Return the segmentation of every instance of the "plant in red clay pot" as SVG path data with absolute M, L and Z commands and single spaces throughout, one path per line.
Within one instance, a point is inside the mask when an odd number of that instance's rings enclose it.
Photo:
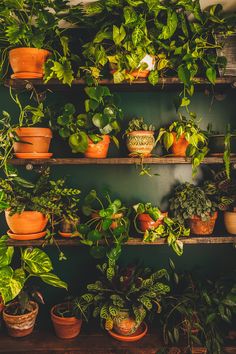
M 153 273 L 150 269 L 142 269 L 135 266 L 131 266 L 123 269 L 116 264 L 112 259 L 107 262 L 97 267 L 101 273 L 99 280 L 94 283 L 86 285 L 88 292 L 82 296 L 87 298 L 89 303 L 93 310 L 93 316 L 101 318 L 101 322 L 112 337 L 121 341 L 135 341 L 141 339 L 147 332 L 147 325 L 144 321 L 149 312 L 155 311 L 160 312 L 161 308 L 161 300 L 170 290 L 169 286 L 160 281 L 164 278 L 168 279 L 168 272 L 164 269 Z
M 79 225 L 78 230 L 81 235 L 81 242 L 91 247 L 90 253 L 97 258 L 101 258 L 106 254 L 107 246 L 111 246 L 115 245 L 117 256 L 121 251 L 121 244 L 128 240 L 129 234 L 130 221 L 129 220 L 129 209 L 123 205 L 120 199 L 114 199 L 113 201 L 107 191 L 100 198 L 95 190 L 91 190 L 85 198 L 83 202 L 82 211 L 85 216 L 89 217 L 89 220 L 83 224 Z M 102 241 L 105 244 L 101 244 Z
M 8 237 L 2 236 L 0 240 L 0 255 L 1 259 L 0 276 L 0 291 L 4 304 L 6 305 L 3 311 L 3 318 L 10 336 L 17 337 L 23 337 L 32 333 L 38 312 L 39 308 L 38 304 L 34 300 L 38 297 L 34 296 L 31 301 L 28 290 L 27 283 L 30 278 L 37 277 L 46 283 L 53 286 L 67 289 L 67 284 L 60 279 L 52 272 L 53 268 L 51 261 L 47 254 L 43 251 L 37 248 L 32 248 L 20 249 L 21 266 L 15 269 L 10 265 L 13 263 L 14 249 L 13 247 L 7 247 L 6 241 Z M 37 292 L 32 294 L 37 296 Z
M 163 219 L 169 214 L 166 212 L 161 212 L 159 208 L 155 207 L 153 207 L 151 203 L 147 203 L 143 204 L 144 203 L 139 203 L 135 205 L 134 204 L 133 208 L 136 214 L 134 220 L 134 225 L 137 232 L 142 232 L 142 233 L 149 229 L 158 227 L 159 225 L 163 223 Z M 137 224 L 138 221 L 138 226 Z
M 190 157 L 192 162 L 193 175 L 195 175 L 198 167 L 208 152 L 207 141 L 207 137 L 204 132 L 200 129 L 199 124 L 196 120 L 196 114 L 190 111 L 190 118 L 188 119 L 181 114 L 179 114 L 179 120 L 174 121 L 168 128 L 161 128 L 158 135 L 156 142 L 161 142 L 165 149 L 169 152 L 174 156 L 179 157 Z
M 123 117 L 122 110 L 116 105 L 114 96 L 109 91 L 108 87 L 102 86 L 98 86 L 94 87 L 86 87 L 85 91 L 88 97 L 85 101 L 85 113 L 79 114 L 77 116 L 75 106 L 71 104 L 66 104 L 61 115 L 56 119 L 59 127 L 59 133 L 62 138 L 68 138 L 73 153 L 83 153 L 85 157 L 92 158 L 106 158 L 108 153 L 111 138 L 118 148 L 119 146 L 119 142 L 115 136 L 120 130 L 120 122 Z
M 179 185 L 175 188 L 173 196 L 170 200 L 170 209 L 177 221 L 181 222 L 180 223 L 189 225 L 192 234 L 199 235 L 211 235 L 213 232 L 218 214 L 217 210 L 217 204 L 210 197 L 203 188 L 194 185 L 187 182 Z
M 53 306 L 51 310 L 51 319 L 53 323 L 54 329 L 57 336 L 62 339 L 71 339 L 77 337 L 80 333 L 81 328 L 83 319 L 88 321 L 88 311 L 90 306 L 90 302 L 91 298 L 89 298 L 85 297 L 76 298 L 72 300 Z

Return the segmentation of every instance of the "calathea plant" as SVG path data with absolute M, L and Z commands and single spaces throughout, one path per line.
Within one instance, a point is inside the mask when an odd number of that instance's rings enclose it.
M 129 228 L 130 224 L 128 216 L 130 211 L 122 204 L 121 200 L 117 199 L 112 200 L 107 191 L 105 194 L 105 198 L 100 198 L 95 190 L 91 190 L 89 194 L 85 198 L 83 202 L 82 211 L 85 216 L 89 217 L 89 219 L 86 223 L 79 225 L 78 229 L 81 235 L 81 242 L 91 247 L 91 253 L 94 257 L 99 258 L 104 257 L 106 253 L 109 258 L 116 259 L 119 257 L 121 250 L 121 246 L 123 242 L 127 241 L 129 234 Z M 107 248 L 110 244 L 111 248 L 108 252 Z
M 118 141 L 115 136 L 120 130 L 120 121 L 123 117 L 122 111 L 116 104 L 113 96 L 108 88 L 104 86 L 99 86 L 95 87 L 86 87 L 85 92 L 88 97 L 85 101 L 85 112 L 77 115 L 74 105 L 70 104 L 66 104 L 61 115 L 58 116 L 57 121 L 59 128 L 59 133 L 61 137 L 69 139 L 69 144 L 73 153 L 85 153 L 88 148 L 89 140 L 90 140 L 95 144 L 102 140 L 102 135 L 111 135 L 111 137 L 117 146 L 119 145 Z
M 53 286 L 67 289 L 67 284 L 61 280 L 58 276 L 52 273 L 53 268 L 51 260 L 45 252 L 37 248 L 20 248 L 20 266 L 17 268 L 13 268 L 13 257 L 15 253 L 14 246 L 7 247 L 7 236 L 2 236 L 0 240 L 0 290 L 1 296 L 5 304 L 6 304 L 13 300 L 23 292 L 30 278 L 36 277 L 48 284 Z M 24 298 L 25 301 L 17 303 L 17 314 L 24 314 L 27 310 L 27 306 L 29 306 L 29 300 Z
M 190 111 L 190 118 L 188 119 L 180 113 L 179 116 L 179 120 L 174 121 L 169 127 L 160 129 L 156 142 L 160 141 L 168 152 L 171 148 L 171 153 L 177 156 L 183 156 L 190 157 L 192 162 L 193 175 L 195 175 L 197 171 L 197 168 L 203 160 L 209 151 L 207 145 L 208 142 L 206 134 L 200 129 L 199 124 L 196 120 L 196 114 Z
M 90 303 L 93 310 L 93 316 L 100 318 L 101 324 L 108 330 L 120 331 L 119 322 L 122 322 L 122 318 L 126 321 L 132 321 L 132 325 L 129 330 L 134 333 L 145 319 L 149 312 L 155 311 L 159 313 L 161 310 L 161 303 L 162 299 L 170 290 L 169 286 L 162 282 L 162 279 L 168 279 L 168 272 L 164 269 L 154 272 L 149 269 L 143 269 L 136 266 L 127 267 L 123 269 L 117 265 L 114 261 L 109 260 L 109 262 L 102 265 L 96 265 L 102 276 L 96 282 L 87 285 L 88 292 L 82 296 Z M 124 312 L 126 315 L 124 319 Z

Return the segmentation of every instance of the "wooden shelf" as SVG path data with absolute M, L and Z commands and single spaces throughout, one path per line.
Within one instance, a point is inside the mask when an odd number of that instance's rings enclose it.
M 116 84 L 110 79 L 104 79 L 99 81 L 99 84 L 108 86 L 112 89 L 113 88 L 121 90 L 127 90 L 132 91 L 134 88 L 135 92 L 137 89 L 158 90 L 166 88 L 175 88 L 176 86 L 180 86 L 184 85 L 180 81 L 178 77 L 171 77 L 169 78 L 160 78 L 160 79 L 157 85 L 153 86 L 145 79 L 139 79 L 135 80 L 131 83 L 128 82 L 124 82 Z M 41 79 L 9 79 L 5 81 L 5 86 L 10 87 L 17 89 L 22 89 L 31 90 L 33 86 L 44 90 L 48 89 L 57 90 L 67 90 L 73 88 L 82 88 L 86 85 L 84 80 L 79 79 L 73 80 L 71 87 L 62 83 L 55 79 L 50 80 L 46 85 Z M 216 79 L 215 86 L 226 86 L 236 88 L 236 76 L 224 76 Z M 211 85 L 206 79 L 198 77 L 194 79 L 196 86 L 207 86 Z
M 79 354 L 154 354 L 158 354 L 159 350 L 164 347 L 163 345 L 158 337 L 158 333 L 148 333 L 144 338 L 137 342 L 130 343 L 117 341 L 109 336 L 108 334 L 101 330 L 96 333 L 84 333 L 83 328 L 81 333 L 76 339 L 64 340 L 58 339 L 50 329 L 49 331 L 43 330 L 40 331 L 35 329 L 32 334 L 24 338 L 12 338 L 5 334 L 0 334 L 0 353 L 5 353 L 46 354 L 62 353 Z M 235 354 L 236 350 L 236 347 L 231 345 L 224 348 L 224 353 Z M 169 348 L 168 353 L 175 353 L 174 348 Z M 183 354 L 187 352 L 181 347 L 181 353 Z
M 40 159 L 13 159 L 8 162 L 14 165 L 46 165 L 44 164 L 53 165 L 129 165 L 140 164 L 141 160 L 140 158 L 120 157 L 116 157 L 112 158 L 97 159 L 87 158 L 62 158 Z M 143 161 L 144 164 L 162 165 L 175 164 L 191 164 L 191 159 L 183 157 L 151 157 L 149 158 L 144 158 Z M 203 164 L 223 164 L 223 157 L 207 157 L 203 160 Z M 231 157 L 231 163 L 236 163 L 236 157 Z
M 184 244 L 188 245 L 211 244 L 236 244 L 236 236 L 229 235 L 221 236 L 216 236 L 196 236 L 184 237 L 180 239 Z M 130 238 L 124 245 L 128 247 L 131 246 L 156 246 L 167 245 L 166 239 L 162 238 L 154 242 L 143 242 L 141 238 Z M 34 240 L 28 241 L 19 241 L 8 239 L 7 244 L 13 246 L 41 246 L 46 241 L 43 239 Z M 56 238 L 58 246 L 84 246 L 77 237 L 71 238 L 61 238 Z

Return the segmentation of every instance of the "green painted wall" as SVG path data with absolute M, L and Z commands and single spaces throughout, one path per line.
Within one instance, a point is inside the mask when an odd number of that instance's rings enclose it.
M 167 203 L 164 199 L 176 182 L 192 181 L 190 166 L 152 166 L 153 173 L 159 173 L 160 177 L 140 177 L 137 172 L 135 166 L 116 166 L 57 166 L 52 168 L 53 177 L 67 176 L 68 186 L 79 186 L 82 191 L 82 196 L 92 188 L 100 190 L 108 188 L 112 195 L 119 197 L 126 203 L 131 205 L 139 201 L 149 201 L 166 209 Z M 232 245 L 194 245 L 185 247 L 184 255 L 180 257 L 175 256 L 168 246 L 155 247 L 151 246 L 135 247 L 131 246 L 125 247 L 120 261 L 125 264 L 138 260 L 144 264 L 159 268 L 167 265 L 170 256 L 175 262 L 180 270 L 199 268 L 203 276 L 212 273 L 218 274 L 223 270 L 230 270 L 236 267 L 235 250 Z M 119 92 L 120 104 L 124 111 L 126 120 L 136 116 L 143 116 L 149 123 L 153 122 L 158 128 L 176 118 L 173 100 L 177 92 L 160 91 L 154 92 Z M 78 293 L 87 281 L 96 278 L 95 267 L 96 261 L 91 258 L 85 248 L 74 247 L 64 249 L 69 261 L 59 262 L 54 248 L 47 249 L 54 260 L 56 272 L 70 283 L 70 288 L 73 293 Z M 192 102 L 192 110 L 197 112 L 202 119 L 201 125 L 204 129 L 210 121 L 214 124 L 214 129 L 225 131 L 226 124 L 230 122 L 232 126 L 236 128 L 235 110 L 236 96 L 236 91 L 231 90 L 224 92 L 217 98 L 225 100 L 212 102 L 212 98 L 206 96 L 201 92 L 197 92 Z M 82 103 L 83 93 L 78 90 L 78 92 L 49 94 L 48 101 L 61 107 L 63 102 L 73 102 L 82 109 Z M 10 98 L 8 88 L 0 88 L 0 111 L 4 109 L 15 115 L 17 111 Z M 57 157 L 67 156 L 71 155 L 66 142 L 59 139 L 53 141 L 52 149 Z M 45 296 L 49 303 L 55 303 L 65 296 L 65 291 L 45 287 Z M 209 174 L 206 167 L 201 170 L 197 179 Z M 26 172 L 24 168 L 19 168 L 25 177 L 33 176 L 32 172 Z M 6 232 L 4 218 L 1 218 L 2 233 Z M 125 149 L 122 145 L 121 154 L 125 156 Z M 117 151 L 110 149 L 114 155 L 118 155 Z M 27 94 L 24 99 L 27 101 Z

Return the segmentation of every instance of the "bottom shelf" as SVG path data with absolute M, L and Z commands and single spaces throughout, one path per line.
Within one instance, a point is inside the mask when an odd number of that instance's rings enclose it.
M 64 353 L 68 354 L 72 354 L 76 353 L 81 354 L 159 354 L 157 353 L 176 354 L 180 352 L 175 348 L 170 348 L 163 352 L 163 346 L 158 338 L 158 335 L 154 333 L 148 333 L 144 338 L 137 342 L 131 343 L 120 342 L 113 339 L 107 334 L 102 331 L 98 331 L 97 333 L 81 333 L 77 338 L 70 340 L 62 340 L 57 338 L 51 331 L 35 330 L 30 336 L 23 338 L 12 338 L 2 333 L 0 335 L 0 353 L 14 353 L 37 354 L 60 354 Z M 232 354 L 236 354 L 236 346 L 228 346 L 224 348 L 224 353 Z M 185 351 L 182 347 L 181 353 L 185 353 Z

